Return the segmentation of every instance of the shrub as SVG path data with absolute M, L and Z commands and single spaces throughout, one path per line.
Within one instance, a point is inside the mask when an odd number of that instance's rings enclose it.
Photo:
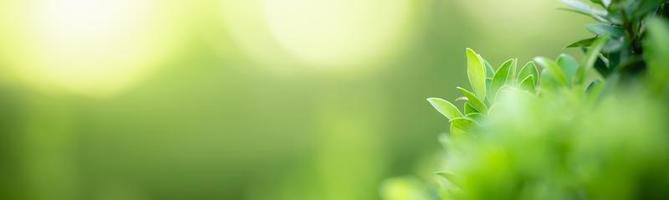
M 669 5 L 666 0 L 592 0 L 591 4 L 574 0 L 564 0 L 569 10 L 593 17 L 598 23 L 587 26 L 596 36 L 576 42 L 568 46 L 583 49 L 584 55 L 580 61 L 565 53 L 554 59 L 538 57 L 518 68 L 518 59 L 510 59 L 495 68 L 472 49 L 466 49 L 467 69 L 471 90 L 456 87 L 463 94 L 455 102 L 463 102 L 460 108 L 451 102 L 440 98 L 428 98 L 429 102 L 450 121 L 450 132 L 441 138 L 446 150 L 443 169 L 438 172 L 438 184 L 424 184 L 402 187 L 412 196 L 390 195 L 398 188 L 397 179 L 386 182 L 383 192 L 386 199 L 619 199 L 669 199 L 669 123 L 669 55 L 669 26 L 665 21 L 669 13 Z

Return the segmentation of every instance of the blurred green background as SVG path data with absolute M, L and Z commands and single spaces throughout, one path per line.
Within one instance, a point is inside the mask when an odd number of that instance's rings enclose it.
M 245 0 L 2 0 L 0 4 L 0 172 L 1 199 L 283 199 L 379 199 L 379 186 L 385 178 L 430 172 L 432 156 L 441 149 L 436 137 L 447 129 L 447 122 L 425 102 L 425 97 L 436 96 L 452 99 L 457 96 L 451 88 L 465 83 L 464 48 L 471 47 L 496 64 L 509 57 L 518 57 L 522 63 L 537 55 L 553 56 L 563 51 L 566 44 L 589 35 L 583 27 L 590 19 L 555 9 L 561 6 L 558 1 L 514 0 Z

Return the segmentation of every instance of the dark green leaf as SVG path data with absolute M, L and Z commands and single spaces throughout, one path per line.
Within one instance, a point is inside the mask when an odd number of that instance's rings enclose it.
M 581 40 L 580 40 L 571 44 L 567 46 L 567 48 L 582 47 L 590 46 L 595 40 L 598 37 L 591 37 L 593 38 L 589 38 Z
M 584 62 L 583 63 L 577 72 L 576 79 L 577 83 L 583 83 L 585 79 L 585 75 L 587 71 L 593 68 L 594 64 L 602 49 L 608 39 L 607 37 L 599 37 L 591 46 L 586 53 Z

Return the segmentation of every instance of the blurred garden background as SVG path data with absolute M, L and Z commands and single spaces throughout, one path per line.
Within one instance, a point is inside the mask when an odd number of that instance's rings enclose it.
M 189 199 L 308 200 L 314 199 L 347 200 L 380 199 L 379 188 L 385 178 L 429 174 L 436 168 L 435 157 L 441 148 L 436 137 L 448 129 L 448 123 L 424 101 L 427 96 L 456 97 L 454 86 L 466 84 L 464 48 L 472 47 L 496 65 L 510 57 L 519 57 L 522 64 L 533 57 L 558 55 L 566 44 L 589 35 L 583 27 L 591 19 L 559 10 L 560 2 L 555 0 L 264 0 L 2 0 L 0 4 L 0 199 Z

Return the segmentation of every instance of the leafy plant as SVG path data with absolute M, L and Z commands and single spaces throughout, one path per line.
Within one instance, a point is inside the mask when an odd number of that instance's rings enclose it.
M 450 133 L 440 138 L 446 149 L 444 167 L 437 175 L 441 177 L 433 186 L 411 186 L 418 199 L 656 199 L 669 199 L 669 124 L 669 62 L 669 26 L 665 20 L 669 14 L 669 0 L 593 0 L 589 3 L 575 0 L 563 0 L 570 10 L 590 16 L 598 22 L 587 27 L 595 36 L 574 43 L 568 46 L 581 48 L 585 54 L 580 60 L 564 53 L 555 59 L 537 57 L 518 68 L 518 59 L 509 59 L 496 68 L 473 50 L 466 49 L 467 71 L 471 90 L 456 87 L 463 94 L 453 102 L 440 98 L 428 98 L 429 103 L 450 121 Z

